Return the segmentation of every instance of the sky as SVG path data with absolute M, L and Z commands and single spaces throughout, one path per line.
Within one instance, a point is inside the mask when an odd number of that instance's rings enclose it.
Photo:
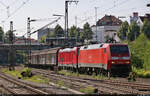
M 15 33 L 17 36 L 21 36 L 25 34 L 27 31 L 27 18 L 30 17 L 31 19 L 35 19 L 40 20 L 35 22 L 31 22 L 31 32 L 32 32 L 57 19 L 59 17 L 54 17 L 53 14 L 65 15 L 65 0 L 0 0 L 0 26 L 2 26 L 5 32 L 9 30 L 10 28 L 10 21 L 13 21 L 14 28 L 12 29 L 16 30 Z M 125 20 L 129 21 L 129 17 L 132 16 L 133 12 L 138 12 L 141 17 L 147 13 L 150 13 L 150 7 L 146 7 L 146 4 L 150 3 L 150 0 L 79 0 L 78 4 L 74 3 L 70 3 L 68 6 L 69 14 L 69 27 L 73 25 L 77 25 L 79 27 L 83 27 L 83 25 L 87 22 L 91 25 L 95 24 L 96 19 L 95 16 L 95 7 L 97 7 L 97 20 L 101 18 L 106 14 L 109 15 L 113 15 L 117 17 L 122 16 L 127 17 L 120 20 L 126 21 Z M 61 19 L 49 26 L 50 28 L 54 28 L 57 24 L 60 24 L 64 29 L 64 18 L 62 15 Z M 32 37 L 33 38 L 37 39 L 37 34 L 33 34 Z M 75 17 L 77 17 L 77 23 L 75 23 Z

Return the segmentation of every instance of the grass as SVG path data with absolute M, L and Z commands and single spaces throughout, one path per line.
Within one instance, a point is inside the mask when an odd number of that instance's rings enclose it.
M 17 78 L 17 77 L 21 77 L 20 71 L 6 71 L 3 73 L 9 74 Z
M 59 87 L 60 87 L 64 86 L 64 82 L 61 80 L 59 80 L 58 83 Z
M 73 73 L 69 71 L 65 70 L 62 70 L 57 73 L 67 76 L 72 76 L 79 77 L 88 78 L 101 79 L 107 79 L 107 76 L 105 76 L 101 74 L 97 75 L 94 73 L 92 75 L 80 74 L 76 72 L 77 73 Z
M 49 78 L 47 78 L 41 75 L 34 75 L 31 77 L 23 77 L 21 74 L 22 70 L 8 71 L 10 70 L 4 69 L 1 71 L 7 74 L 11 75 L 17 78 L 19 77 L 24 80 L 26 80 L 37 83 L 46 83 L 46 84 L 50 81 Z M 23 72 L 24 71 L 26 70 L 29 71 L 33 71 L 28 69 L 30 68 L 24 68 Z
M 65 70 L 62 70 L 57 73 L 67 76 L 79 76 L 79 73 L 73 73 L 69 71 Z
M 37 83 L 44 83 L 48 84 L 50 80 L 49 79 L 49 78 L 44 77 L 40 75 L 35 75 L 30 78 L 28 77 L 23 78 L 23 80 L 26 80 Z
M 150 78 L 150 70 L 140 69 L 138 69 L 134 67 L 132 67 L 132 71 L 135 72 L 137 77 L 148 78 Z
M 89 86 L 85 88 L 81 88 L 80 91 L 81 92 L 88 94 L 90 94 L 94 93 L 94 88 L 90 86 Z
M 93 77 L 96 79 L 106 79 L 109 78 L 103 75 L 98 75 Z

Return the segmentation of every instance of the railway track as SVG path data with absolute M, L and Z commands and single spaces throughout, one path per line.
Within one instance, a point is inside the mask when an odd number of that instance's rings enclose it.
M 122 81 L 116 80 L 108 80 L 110 79 L 106 80 L 100 80 L 89 78 L 85 78 L 79 77 L 79 79 L 84 80 L 88 80 L 94 82 L 99 83 L 103 82 L 102 83 L 113 85 L 122 86 L 129 88 L 130 86 L 133 90 L 134 89 L 141 91 L 150 91 L 150 84 L 146 84 L 133 82 Z M 74 78 L 73 76 L 72 78 Z M 150 92 L 149 93 L 150 95 Z
M 134 89 L 141 91 L 150 91 L 150 85 L 137 83 L 131 82 L 133 83 L 129 82 L 125 82 L 117 81 L 108 80 L 104 80 L 106 81 L 102 81 L 105 83 L 114 85 L 118 85 L 128 87 L 132 87 Z M 98 82 L 100 81 L 95 81 Z
M 98 84 L 102 83 L 116 86 L 120 86 L 125 88 L 125 90 L 123 88 L 123 90 L 128 92 L 134 94 L 150 94 L 150 85 L 138 83 L 130 82 L 124 82 L 113 80 L 98 80 L 94 79 L 80 78 L 81 82 L 83 80 L 88 80 L 88 82 L 91 82 L 89 81 L 94 82 L 95 85 Z M 71 78 L 73 78 L 72 76 Z M 127 87 L 127 91 L 126 89 Z
M 19 82 L 24 83 L 26 85 L 28 85 L 33 88 L 38 89 L 46 93 L 43 94 L 82 94 L 82 92 L 79 92 L 75 90 L 67 89 L 66 91 L 66 88 L 58 86 L 56 86 L 50 83 L 50 82 L 46 84 L 41 83 L 37 83 L 26 81 L 20 79 L 15 78 L 11 78 L 11 76 L 4 74 L 3 75 L 9 76 L 7 77 L 13 79 L 13 81 L 18 81 L 19 80 Z M 8 93 L 13 93 L 11 92 L 10 92 Z M 41 94 L 39 93 L 38 93 L 36 94 Z M 21 88 L 20 86 L 19 88 Z
M 38 69 L 33 68 L 32 71 L 36 74 L 43 74 L 43 76 L 50 77 L 50 80 L 55 81 L 53 82 L 58 83 L 59 80 L 63 81 L 65 84 L 69 84 L 71 88 L 72 88 L 79 91 L 80 88 L 85 88 L 85 86 L 91 86 L 96 89 L 98 89 L 98 93 L 101 94 L 150 94 L 150 85 L 143 84 L 139 83 L 129 82 L 124 82 L 117 80 L 99 80 L 91 78 L 78 77 L 72 76 L 67 76 L 59 74 L 57 74 L 53 71 L 48 70 Z M 9 92 L 12 93 L 14 92 Z M 1 86 L 3 86 L 2 84 Z
M 18 80 L 6 75 L 2 73 L 0 73 L 0 78 L 2 78 L 2 79 L 7 81 L 8 82 L 13 84 L 13 88 L 11 85 L 11 87 L 9 86 L 5 87 L 7 86 L 2 84 L 1 87 L 8 91 L 9 93 L 14 94 L 22 94 L 22 91 L 25 90 L 27 90 L 24 92 L 27 92 L 29 94 L 50 94 L 48 93 L 43 91 L 33 87 L 33 86 L 30 85 L 25 83 L 26 82 L 22 82 Z M 17 90 L 12 90 L 15 89 L 16 89 L 17 87 Z
M 0 87 L 4 89 L 6 94 L 8 92 L 8 93 L 13 94 L 17 94 L 17 92 L 9 88 L 2 84 L 1 83 Z M 6 91 L 7 91 L 7 92 L 6 92 Z
M 120 82 L 109 80 L 98 80 L 83 78 L 78 78 L 70 76 L 69 77 L 67 76 L 62 75 L 58 74 L 56 74 L 53 72 L 49 73 L 48 71 L 44 70 L 39 70 L 38 68 L 39 71 L 36 70 L 36 73 L 43 74 L 45 75 L 43 76 L 53 77 L 58 78 L 62 80 L 68 80 L 74 82 L 74 86 L 75 85 L 82 87 L 81 85 L 85 84 L 84 85 L 84 86 L 86 85 L 90 85 L 95 87 L 98 88 L 99 93 L 117 94 L 150 94 L 149 92 L 141 91 L 134 87 L 137 87 L 138 83 L 137 85 L 133 83 Z M 145 87 L 145 85 L 138 84 L 140 85 L 138 86 L 142 86 L 144 88 L 149 88 L 150 86 Z M 79 83 L 77 85 L 77 82 L 81 82 Z

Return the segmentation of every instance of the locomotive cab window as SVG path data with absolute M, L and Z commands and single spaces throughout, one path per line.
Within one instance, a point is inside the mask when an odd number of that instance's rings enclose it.
M 111 53 L 129 53 L 128 46 L 124 45 L 111 45 L 110 48 Z

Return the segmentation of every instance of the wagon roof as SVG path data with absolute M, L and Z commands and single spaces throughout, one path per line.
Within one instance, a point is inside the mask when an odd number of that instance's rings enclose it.
M 34 55 L 38 55 L 51 53 L 55 53 L 61 48 L 59 47 L 55 48 L 53 48 L 41 50 L 32 51 L 32 53 L 30 54 Z

